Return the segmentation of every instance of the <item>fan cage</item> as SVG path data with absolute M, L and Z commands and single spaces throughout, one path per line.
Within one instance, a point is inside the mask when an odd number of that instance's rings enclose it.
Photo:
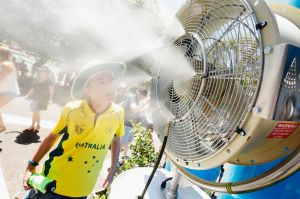
M 179 81 L 175 78 L 169 80 L 167 74 L 160 73 L 156 86 L 156 96 L 160 109 L 153 112 L 153 119 L 157 133 L 161 139 L 168 133 L 167 150 L 172 156 L 185 162 L 201 161 L 211 157 L 218 152 L 236 136 L 236 127 L 241 127 L 247 116 L 251 110 L 256 99 L 260 84 L 263 64 L 262 39 L 260 33 L 256 28 L 257 20 L 254 12 L 250 5 L 245 1 L 200 1 L 192 0 L 186 2 L 180 10 L 177 15 L 185 31 L 184 35 L 175 40 L 172 47 L 180 50 L 195 72 L 192 78 L 184 82 Z M 164 116 L 166 111 L 173 116 L 172 120 Z M 173 68 L 182 67 L 179 62 Z M 155 63 L 163 68 L 163 63 Z

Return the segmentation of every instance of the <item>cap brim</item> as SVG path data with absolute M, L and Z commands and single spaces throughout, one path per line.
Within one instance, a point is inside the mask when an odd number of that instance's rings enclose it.
M 73 83 L 71 90 L 71 95 L 73 99 L 84 99 L 85 97 L 84 91 L 87 81 L 94 75 L 102 71 L 111 71 L 113 74 L 115 82 L 116 81 L 120 81 L 120 80 L 123 76 L 126 69 L 126 65 L 122 63 L 118 62 L 98 62 L 96 63 L 89 64 L 89 65 L 79 72 Z

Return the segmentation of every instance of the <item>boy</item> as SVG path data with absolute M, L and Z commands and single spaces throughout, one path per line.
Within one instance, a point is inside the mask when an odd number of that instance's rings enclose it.
M 49 155 L 49 159 L 44 164 L 42 174 L 53 180 L 57 180 L 55 193 L 48 193 L 44 194 L 34 189 L 30 190 L 29 197 L 37 199 L 43 198 L 77 198 L 84 199 L 91 193 L 100 171 L 109 146 L 111 144 L 112 157 L 111 168 L 103 184 L 104 187 L 108 187 L 111 183 L 115 172 L 120 148 L 120 138 L 124 133 L 124 109 L 113 103 L 117 81 L 121 78 L 126 68 L 125 64 L 114 62 L 108 62 L 106 63 L 95 63 L 87 67 L 79 73 L 72 87 L 72 97 L 78 99 L 83 99 L 85 100 L 68 103 L 64 108 L 58 123 L 52 132 L 45 139 L 32 159 L 28 162 L 28 166 L 24 178 L 23 185 L 25 190 L 30 189 L 27 182 L 32 173 L 36 173 L 35 168 L 43 157 L 60 137 L 62 138 L 57 146 Z

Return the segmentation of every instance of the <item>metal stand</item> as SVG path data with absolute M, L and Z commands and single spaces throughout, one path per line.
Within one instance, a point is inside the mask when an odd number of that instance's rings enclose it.
M 176 170 L 178 169 L 174 169 L 174 175 L 172 179 L 170 187 L 167 188 L 164 195 L 165 199 L 176 199 L 177 197 L 178 185 L 181 174 Z

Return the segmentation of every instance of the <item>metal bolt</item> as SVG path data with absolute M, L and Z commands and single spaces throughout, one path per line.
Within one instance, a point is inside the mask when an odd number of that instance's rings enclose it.
M 268 23 L 266 21 L 262 21 L 261 24 L 261 26 L 264 26 Z
M 247 134 L 243 131 L 241 131 L 240 134 L 241 136 L 245 136 Z
M 274 47 L 268 46 L 264 48 L 264 53 L 267 54 L 271 54 L 273 52 L 273 48 Z
M 260 107 L 256 106 L 255 107 L 254 106 L 252 110 L 255 114 L 259 114 L 263 111 L 262 110 Z

